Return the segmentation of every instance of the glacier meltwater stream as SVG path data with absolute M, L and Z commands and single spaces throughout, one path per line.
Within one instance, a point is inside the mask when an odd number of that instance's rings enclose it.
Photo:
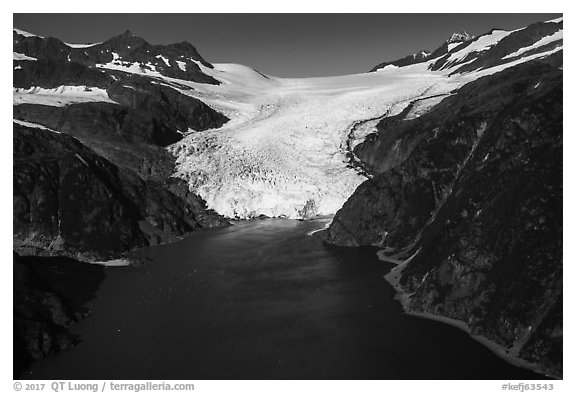
M 23 377 L 34 379 L 412 379 L 532 379 L 541 377 L 529 371 L 511 366 L 460 330 L 444 324 L 403 315 L 400 305 L 393 299 L 394 291 L 382 277 L 393 265 L 377 260 L 373 249 L 339 249 L 326 246 L 309 233 L 324 226 L 327 222 L 267 219 L 239 222 L 231 227 L 196 233 L 178 242 L 142 250 L 141 255 L 149 260 L 142 266 L 107 268 L 105 278 L 89 305 L 92 315 L 71 329 L 83 340 L 78 346 L 33 364 Z

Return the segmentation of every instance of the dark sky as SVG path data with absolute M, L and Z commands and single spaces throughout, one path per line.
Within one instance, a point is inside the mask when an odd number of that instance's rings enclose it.
M 303 77 L 340 75 L 364 72 L 383 61 L 396 59 L 423 49 L 434 49 L 454 32 L 465 30 L 474 35 L 486 33 L 492 28 L 515 29 L 534 22 L 556 18 L 562 14 L 372 14 L 14 14 L 14 26 L 39 35 L 56 37 L 66 42 L 82 43 L 103 41 L 128 29 L 155 45 L 184 41 L 192 43 L 208 62 L 230 62 L 248 65 L 266 74 L 284 77 Z

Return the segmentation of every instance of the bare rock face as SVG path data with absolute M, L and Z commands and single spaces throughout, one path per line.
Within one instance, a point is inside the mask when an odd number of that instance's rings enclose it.
M 46 60 L 39 60 L 35 61 L 14 61 L 14 66 L 18 68 L 13 72 L 13 87 L 28 89 L 32 87 L 55 88 L 62 85 L 71 86 L 91 86 L 106 89 L 113 82 L 112 78 L 101 71 L 93 68 L 89 68 L 79 63 L 65 62 L 57 62 Z
M 202 226 L 195 217 L 204 216 L 203 220 L 211 222 L 210 226 L 226 224 L 217 214 L 207 211 L 200 201 L 192 204 L 169 191 L 162 184 L 152 181 L 145 181 L 130 170 L 117 167 L 72 137 L 36 128 L 30 128 L 14 124 L 14 246 L 21 250 L 31 247 L 46 255 L 66 255 L 89 260 L 110 259 L 125 251 L 174 238 Z
M 470 83 L 439 104 L 429 113 L 413 120 L 389 122 L 381 126 L 381 133 L 357 148 L 375 176 L 361 185 L 336 215 L 326 235 L 327 243 L 346 246 L 377 245 L 390 254 L 416 255 L 404 268 L 400 281 L 402 290 L 411 294 L 407 309 L 466 321 L 472 332 L 489 338 L 510 349 L 512 353 L 539 365 L 543 371 L 555 376 L 562 373 L 562 72 L 546 64 L 528 63 Z
M 130 108 L 139 112 L 148 114 L 157 123 L 165 124 L 169 129 L 184 132 L 190 130 L 201 131 L 213 128 L 219 128 L 230 119 L 209 107 L 200 100 L 180 93 L 172 88 L 165 85 L 152 83 L 150 79 L 135 75 L 124 77 L 119 83 L 113 83 L 107 90 L 108 96 L 122 106 Z
M 78 343 L 79 339 L 68 331 L 69 327 L 88 315 L 88 310 L 83 306 L 90 298 L 104 277 L 103 267 L 81 263 L 67 258 L 52 258 L 22 257 L 14 252 L 13 263 L 14 285 L 13 289 L 14 361 L 14 378 L 18 379 L 20 374 L 31 361 L 37 360 L 71 347 Z M 73 294 L 63 288 L 75 288 Z
M 464 31 L 460 33 L 453 33 L 450 38 L 446 41 L 448 44 L 453 43 L 457 43 L 466 42 L 471 40 L 475 38 L 474 36 L 465 31 Z

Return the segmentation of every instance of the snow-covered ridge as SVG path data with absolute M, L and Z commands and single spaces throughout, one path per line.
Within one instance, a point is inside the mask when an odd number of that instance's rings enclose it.
M 34 34 L 28 32 L 20 29 L 14 28 L 13 27 L 13 31 L 17 33 L 18 34 L 22 35 L 26 37 L 35 37 L 44 38 L 44 37 Z
M 451 66 L 461 62 L 473 53 L 477 53 L 489 50 L 492 47 L 505 37 L 512 33 L 512 31 L 494 30 L 487 34 L 479 37 L 461 49 L 454 52 L 450 55 L 441 69 L 445 69 Z

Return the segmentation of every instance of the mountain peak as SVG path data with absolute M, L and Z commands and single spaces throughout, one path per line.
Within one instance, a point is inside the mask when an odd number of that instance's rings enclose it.
M 122 55 L 121 51 L 122 52 L 133 50 L 148 43 L 142 38 L 134 35 L 130 30 L 126 30 L 125 32 L 119 35 L 113 37 L 104 42 L 105 44 L 113 46 L 111 47 Z
M 450 38 L 446 41 L 449 45 L 451 43 L 466 42 L 471 40 L 475 37 L 465 31 L 464 31 L 460 33 L 453 33 Z

